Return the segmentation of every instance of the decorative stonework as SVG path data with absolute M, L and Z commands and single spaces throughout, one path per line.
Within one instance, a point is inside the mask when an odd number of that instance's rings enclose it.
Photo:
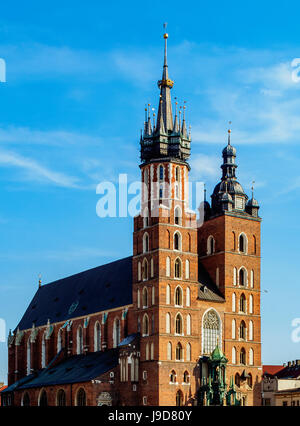
M 99 396 L 97 398 L 97 406 L 112 406 L 112 396 L 107 392 L 101 392 Z

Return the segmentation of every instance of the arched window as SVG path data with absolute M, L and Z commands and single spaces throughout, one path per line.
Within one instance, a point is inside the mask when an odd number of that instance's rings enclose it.
M 77 354 L 82 354 L 83 352 L 83 331 L 81 326 L 79 326 L 77 330 Z
M 232 364 L 236 364 L 236 349 L 234 346 L 232 349 Z
M 46 332 L 44 332 L 42 336 L 42 341 L 41 358 L 41 368 L 45 368 L 46 366 Z
M 251 319 L 249 322 L 249 340 L 253 340 L 253 322 Z
M 153 278 L 154 276 L 154 263 L 153 258 L 151 258 L 150 263 L 150 277 Z
M 166 238 L 167 244 L 167 248 L 169 249 L 171 248 L 170 239 L 170 234 L 169 230 L 166 230 L 167 237 Z
M 186 359 L 187 361 L 191 361 L 191 344 L 189 343 L 187 343 L 186 348 Z
M 179 206 L 176 206 L 174 212 L 174 220 L 175 224 L 181 226 L 182 224 L 182 215 L 181 210 Z
M 170 313 L 167 313 L 166 316 L 166 333 L 170 333 L 171 321 Z
M 159 199 L 162 200 L 163 198 L 163 191 L 164 187 L 163 184 L 160 184 L 159 189 Z
M 246 340 L 246 325 L 244 321 L 241 321 L 240 326 L 240 339 Z
M 170 374 L 170 383 L 176 383 L 176 373 L 173 369 Z
M 236 373 L 235 376 L 235 385 L 238 387 L 240 387 L 240 377 L 239 373 Z
M 180 286 L 177 286 L 175 292 L 175 305 L 178 306 L 182 306 L 183 304 L 183 292 Z
M 144 183 L 143 187 L 144 191 L 144 201 L 148 199 L 148 195 L 149 181 L 149 176 L 148 169 L 145 169 L 144 172 Z
M 254 364 L 254 358 L 253 360 L 254 356 L 253 350 L 251 347 L 249 350 L 249 364 L 252 365 Z
M 181 180 L 181 174 L 179 166 L 177 166 L 175 170 L 175 178 L 176 182 L 180 182 Z
M 186 259 L 185 264 L 185 278 L 188 279 L 190 278 L 190 263 L 188 259 Z
M 149 334 L 149 319 L 147 314 L 144 314 L 143 319 L 143 323 L 142 332 L 143 336 L 148 336 Z
M 252 293 L 249 297 L 249 313 L 252 314 L 253 314 L 253 297 Z
M 172 346 L 171 342 L 168 342 L 167 349 L 167 358 L 168 360 L 172 360 Z
M 244 294 L 243 293 L 240 297 L 240 312 L 246 313 L 246 298 Z
M 155 288 L 156 287 L 152 286 L 152 305 L 156 304 L 155 303 Z
M 39 397 L 39 404 L 37 405 L 44 407 L 48 405 L 47 398 L 47 394 L 45 390 L 42 390 Z
M 155 330 L 155 318 L 153 313 L 152 318 L 152 325 L 151 326 L 152 334 L 154 334 Z
M 209 255 L 214 253 L 215 251 L 215 241 L 213 237 L 214 236 L 209 236 L 207 240 L 207 254 Z
M 169 283 L 166 287 L 166 304 L 170 304 L 171 289 Z
M 166 260 L 166 276 L 169 277 L 170 277 L 170 271 L 171 273 L 170 268 L 170 257 L 167 257 Z
M 146 258 L 143 261 L 143 278 L 144 282 L 146 280 L 148 280 L 148 262 Z
M 253 382 L 251 373 L 248 373 L 247 382 L 248 386 L 251 388 L 252 388 Z
M 191 334 L 191 316 L 189 313 L 187 316 L 186 330 L 186 334 L 189 335 Z
M 233 285 L 236 285 L 237 283 L 237 268 L 234 267 L 233 270 Z
M 148 306 L 148 290 L 145 286 L 143 289 L 142 298 L 142 300 L 143 308 L 147 308 Z
M 59 329 L 57 335 L 57 353 L 61 351 L 60 350 L 62 349 L 62 331 L 63 330 Z
M 140 291 L 138 288 L 137 293 L 137 307 L 140 308 Z
M 153 360 L 154 358 L 154 344 L 152 341 L 150 348 L 150 359 Z
M 30 398 L 28 392 L 24 392 L 26 393 L 23 396 L 22 402 L 22 406 L 30 406 Z
M 254 272 L 255 271 L 251 270 L 250 277 L 250 287 L 253 288 L 254 286 Z
M 145 253 L 149 251 L 149 236 L 147 232 L 145 234 L 144 232 L 143 239 L 143 253 Z
M 176 406 L 183 406 L 183 395 L 181 391 L 179 389 L 176 394 Z
M 239 285 L 242 286 L 246 286 L 247 282 L 247 274 L 245 268 L 241 268 L 239 271 Z
M 181 261 L 178 257 L 175 261 L 175 278 L 181 278 L 181 275 L 182 267 Z
M 174 235 L 174 250 L 181 250 L 181 234 L 179 232 L 175 232 Z
M 66 395 L 64 390 L 63 389 L 59 389 L 61 390 L 58 390 L 57 394 L 57 398 L 56 398 L 57 400 L 56 405 L 59 406 L 66 406 Z
M 240 233 L 239 240 L 239 251 L 242 253 L 247 253 L 247 239 L 246 235 L 242 233 L 241 235 Z
M 30 336 L 27 341 L 27 375 L 30 375 L 31 371 L 31 343 Z
M 189 381 L 190 377 L 188 371 L 185 371 L 183 377 L 183 382 L 185 383 L 189 383 Z
M 236 310 L 236 295 L 234 292 L 232 295 L 232 312 L 235 312 Z
M 97 321 L 94 326 L 94 351 L 96 352 L 101 350 L 101 327 L 99 321 Z
M 147 343 L 145 349 L 145 359 L 148 360 L 149 360 L 149 343 Z
M 86 394 L 83 388 L 80 388 L 77 393 L 76 400 L 76 406 L 86 406 Z
M 138 262 L 138 281 L 141 281 L 142 277 L 141 270 L 142 269 L 141 266 L 141 262 Z
M 117 347 L 119 345 L 120 341 L 120 322 L 119 318 L 115 318 L 114 320 L 113 327 L 113 347 Z
M 183 351 L 182 346 L 180 342 L 179 341 L 176 347 L 176 360 L 183 360 Z
M 236 337 L 236 322 L 234 318 L 232 321 L 232 339 L 235 339 Z
M 235 233 L 236 232 L 232 231 L 232 250 L 235 251 L 236 249 L 236 238 Z
M 244 348 L 242 348 L 240 352 L 240 364 L 245 365 L 246 365 L 246 352 Z
M 191 252 L 191 236 L 188 232 L 188 251 Z
M 179 335 L 182 335 L 183 333 L 183 322 L 182 317 L 180 313 L 179 312 L 176 316 L 175 321 L 175 333 Z
M 147 206 L 144 210 L 143 221 L 144 228 L 149 226 L 149 212 Z
M 189 307 L 190 305 L 190 289 L 188 286 L 186 289 L 186 306 Z
M 203 328 L 202 332 L 203 340 L 203 344 L 202 346 L 204 354 L 210 354 L 217 347 L 217 343 L 221 341 L 221 325 L 220 320 L 215 310 L 211 309 L 207 312 L 206 312 L 203 318 L 203 322 L 202 326 Z

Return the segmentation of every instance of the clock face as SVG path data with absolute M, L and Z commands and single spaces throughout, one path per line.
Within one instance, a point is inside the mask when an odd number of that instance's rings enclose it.
M 236 197 L 235 203 L 235 207 L 236 209 L 240 209 L 243 210 L 244 206 L 243 202 L 243 198 L 239 197 Z

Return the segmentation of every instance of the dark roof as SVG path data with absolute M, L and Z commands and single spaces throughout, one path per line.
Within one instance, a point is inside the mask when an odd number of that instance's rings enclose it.
M 278 372 L 277 371 L 276 376 L 280 379 L 295 379 L 299 377 L 300 377 L 300 363 L 299 365 L 295 364 L 296 365 L 287 366 L 283 368 Z
M 41 370 L 35 374 L 30 375 L 8 387 L 2 392 L 7 393 L 16 390 L 47 386 L 61 384 L 67 384 L 85 382 L 98 377 L 114 368 L 118 365 L 118 348 L 102 352 L 93 352 L 86 355 L 75 355 L 65 359 L 60 363 L 53 366 L 49 365 L 46 369 Z
M 221 293 L 215 284 L 211 279 L 208 273 L 201 262 L 199 260 L 198 265 L 198 280 L 200 284 L 199 287 L 198 295 L 198 299 L 202 300 L 206 300 L 220 302 L 225 302 L 225 300 Z
M 128 336 L 121 341 L 118 346 L 119 346 L 119 347 L 128 345 L 133 342 L 136 338 L 140 336 L 140 333 L 136 333 L 132 334 Z
M 61 322 L 72 318 L 86 315 L 122 306 L 128 305 L 132 303 L 132 258 L 131 256 L 64 278 L 43 286 L 39 288 L 30 304 L 18 325 L 19 329 L 22 330 L 31 328 L 33 323 L 37 326 L 46 325 L 49 318 L 51 323 Z

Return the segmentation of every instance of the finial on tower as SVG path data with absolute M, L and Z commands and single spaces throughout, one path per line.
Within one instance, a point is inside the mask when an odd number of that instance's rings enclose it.
M 252 198 L 254 198 L 254 187 L 255 181 L 252 181 L 251 192 L 252 190 Z
M 42 278 L 41 280 L 42 277 L 40 273 L 38 277 L 39 277 L 39 282 L 38 280 L 39 284 L 39 288 L 41 288 L 42 282 Z
M 231 139 L 230 141 L 231 135 L 231 126 L 232 122 L 230 120 L 229 122 L 228 137 L 228 145 L 230 145 Z

